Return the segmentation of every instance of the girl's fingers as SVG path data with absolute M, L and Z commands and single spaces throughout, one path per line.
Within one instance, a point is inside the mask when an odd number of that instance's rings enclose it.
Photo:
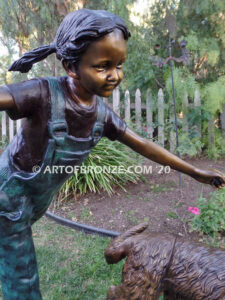
M 218 177 L 214 177 L 211 181 L 211 185 L 212 185 L 219 189 L 220 188 L 224 187 L 225 185 L 225 183 L 224 178 Z

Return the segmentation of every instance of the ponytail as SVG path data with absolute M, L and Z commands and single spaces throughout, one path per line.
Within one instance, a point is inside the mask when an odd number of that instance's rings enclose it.
M 28 72 L 34 64 L 44 59 L 49 55 L 55 53 L 58 60 L 68 60 L 74 64 L 78 63 L 89 45 L 93 42 L 116 29 L 122 30 L 125 41 L 130 37 L 130 33 L 123 20 L 119 17 L 109 12 L 102 10 L 96 10 L 82 9 L 70 13 L 65 17 L 58 29 L 54 42 L 49 45 L 42 46 L 24 54 L 21 58 L 16 61 L 10 66 L 9 71 L 19 71 L 22 73 Z
M 29 72 L 33 65 L 34 64 L 40 61 L 41 61 L 51 54 L 56 52 L 56 48 L 55 43 L 51 43 L 50 45 L 46 45 L 36 48 L 33 50 L 25 53 L 21 58 L 17 60 L 10 66 L 9 71 L 20 71 L 21 73 L 25 73 Z

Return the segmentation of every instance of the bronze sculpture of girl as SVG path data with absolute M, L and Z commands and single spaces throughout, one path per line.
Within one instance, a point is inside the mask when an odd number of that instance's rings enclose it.
M 56 78 L 39 78 L 20 83 L 0 87 L 0 109 L 5 110 L 13 120 L 24 118 L 20 131 L 4 151 L 0 158 L 0 184 L 1 188 L 0 213 L 0 276 L 4 298 L 9 300 L 18 299 L 41 299 L 36 261 L 31 229 L 31 225 L 45 213 L 54 195 L 70 175 L 63 172 L 59 174 L 47 174 L 42 171 L 47 166 L 57 166 L 80 165 L 103 135 L 112 140 L 116 139 L 130 147 L 135 151 L 150 159 L 189 175 L 200 182 L 211 184 L 217 187 L 225 186 L 225 177 L 218 171 L 201 170 L 185 162 L 154 143 L 139 136 L 127 127 L 125 123 L 108 107 L 97 96 L 108 97 L 123 78 L 122 64 L 126 59 L 126 42 L 130 35 L 129 31 L 121 18 L 105 11 L 98 11 L 83 9 L 67 15 L 61 24 L 54 40 L 51 44 L 39 47 L 27 53 L 10 67 L 10 71 L 28 72 L 34 64 L 44 59 L 53 52 L 61 62 L 68 76 Z M 35 167 L 39 165 L 39 170 L 34 172 Z

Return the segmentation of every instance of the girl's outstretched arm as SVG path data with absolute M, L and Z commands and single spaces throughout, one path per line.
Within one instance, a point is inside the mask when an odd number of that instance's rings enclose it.
M 173 169 L 177 170 L 190 176 L 199 181 L 199 182 L 211 184 L 218 188 L 225 186 L 225 176 L 220 172 L 216 170 L 203 170 L 195 167 L 179 158 L 155 143 L 141 137 L 128 128 L 127 127 L 124 134 L 119 140 L 123 143 L 142 155 L 151 160 L 161 164 L 170 166 Z
M 10 94 L 6 86 L 0 86 L 0 111 L 5 110 L 12 109 L 10 108 L 15 108 L 15 103 L 12 96 Z

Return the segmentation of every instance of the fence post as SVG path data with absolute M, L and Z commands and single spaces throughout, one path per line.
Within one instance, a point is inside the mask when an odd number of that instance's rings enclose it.
M 6 118 L 6 113 L 4 110 L 2 113 L 2 122 L 1 120 L 2 126 L 2 139 L 1 139 L 4 144 L 5 138 L 7 137 L 7 133 Z
M 162 89 L 159 89 L 158 96 L 158 142 L 163 148 L 164 146 L 164 97 Z
M 18 132 L 21 126 L 21 119 L 20 119 L 16 121 L 16 132 Z
M 224 103 L 222 107 L 221 120 L 222 134 L 225 139 L 225 105 Z
M 9 120 L 9 141 L 11 141 L 13 139 L 14 135 L 14 121 L 10 119 Z
M 153 106 L 153 102 L 152 95 L 150 89 L 147 90 L 146 103 L 146 111 L 147 127 L 147 133 L 148 137 L 152 139 L 153 137 L 153 130 L 154 132 L 153 123 L 153 112 L 152 108 Z
M 200 140 L 202 136 L 201 131 L 202 131 L 201 128 L 201 110 L 200 112 L 201 102 L 200 95 L 198 90 L 196 90 L 194 94 L 194 106 L 197 108 L 199 108 L 199 121 L 196 125 L 196 127 L 195 125 L 197 131 L 199 134 L 199 135 Z
M 141 93 L 139 89 L 137 89 L 135 95 L 135 117 L 136 125 L 138 130 L 141 130 L 141 109 L 142 111 L 141 104 Z
M 125 122 L 130 122 L 130 94 L 128 90 L 126 90 L 125 95 Z
M 119 115 L 120 117 L 120 94 L 119 87 L 116 87 L 113 91 L 113 111 Z
M 104 97 L 102 98 L 103 104 L 104 102 L 107 106 L 108 104 L 108 98 Z

